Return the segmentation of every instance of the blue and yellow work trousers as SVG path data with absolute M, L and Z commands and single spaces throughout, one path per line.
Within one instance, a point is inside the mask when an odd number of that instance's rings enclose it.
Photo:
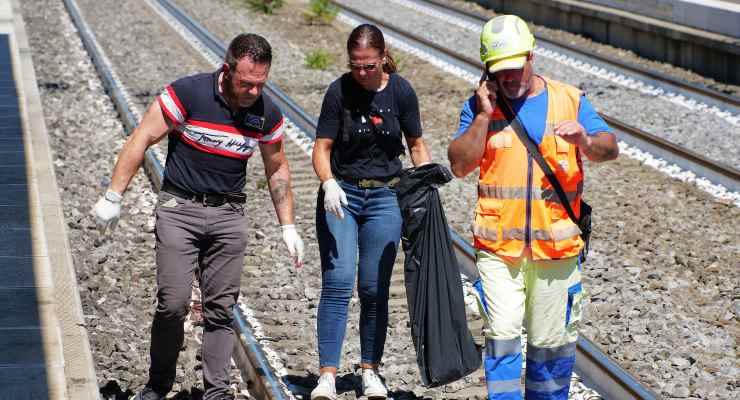
M 475 284 L 481 312 L 486 321 L 486 347 L 484 364 L 489 400 L 516 400 L 522 398 L 521 392 L 522 346 L 521 340 L 522 328 L 525 324 L 527 334 L 525 399 L 567 399 L 571 376 L 575 362 L 575 348 L 578 335 L 576 323 L 581 319 L 581 277 L 577 257 L 558 260 L 544 260 L 534 261 L 525 256 L 512 260 L 504 259 L 480 249 L 477 253 L 477 266 L 481 277 Z

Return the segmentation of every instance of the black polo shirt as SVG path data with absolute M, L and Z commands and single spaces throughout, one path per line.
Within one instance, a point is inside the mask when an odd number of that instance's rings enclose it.
M 165 87 L 158 99 L 161 109 L 174 126 L 169 136 L 168 152 L 164 174 L 165 180 L 181 189 L 196 193 L 228 193 L 241 192 L 245 186 L 247 161 L 259 143 L 273 143 L 282 140 L 284 121 L 281 111 L 264 92 L 252 106 L 233 112 L 219 91 L 218 80 L 221 69 L 211 73 L 204 73 L 182 78 Z

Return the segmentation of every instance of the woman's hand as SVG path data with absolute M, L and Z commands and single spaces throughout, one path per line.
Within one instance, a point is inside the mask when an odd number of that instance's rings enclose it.
M 346 195 L 334 178 L 330 178 L 322 183 L 322 188 L 324 192 L 324 206 L 325 210 L 334 214 L 342 220 L 344 216 L 342 206 L 348 206 Z

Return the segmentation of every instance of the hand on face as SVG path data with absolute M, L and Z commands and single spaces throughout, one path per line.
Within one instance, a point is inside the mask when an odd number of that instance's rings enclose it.
M 486 73 L 484 73 L 479 84 L 479 86 L 475 93 L 476 93 L 478 108 L 478 113 L 483 113 L 487 115 L 491 114 L 495 108 L 498 88 L 496 81 L 486 79 Z

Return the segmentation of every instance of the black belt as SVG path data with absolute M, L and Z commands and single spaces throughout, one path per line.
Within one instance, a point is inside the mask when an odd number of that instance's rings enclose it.
M 360 188 L 372 188 L 389 187 L 393 187 L 400 182 L 400 177 L 395 177 L 385 180 L 379 179 L 357 178 L 346 178 L 342 177 L 338 179 L 340 180 L 357 186 Z
M 228 203 L 235 203 L 244 204 L 246 201 L 246 195 L 243 193 L 193 193 L 179 188 L 167 182 L 164 182 L 161 190 L 178 197 L 196 202 L 201 203 L 205 206 L 219 206 Z

